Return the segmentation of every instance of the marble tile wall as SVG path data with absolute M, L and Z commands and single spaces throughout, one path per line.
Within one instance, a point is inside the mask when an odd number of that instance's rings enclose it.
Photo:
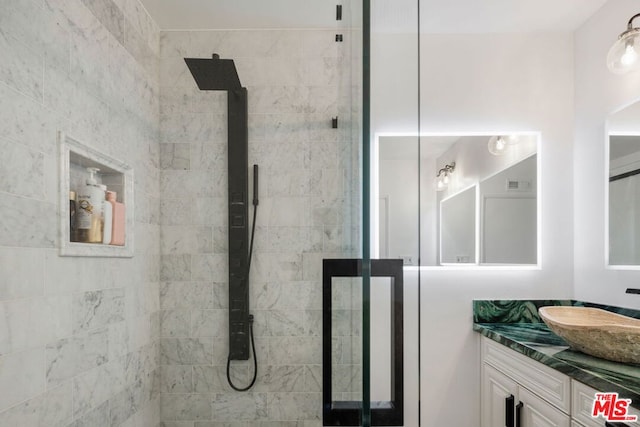
M 160 154 L 161 228 L 160 309 L 161 417 L 164 427 L 276 427 L 313 427 L 321 425 L 322 389 L 322 311 L 321 268 L 323 258 L 356 256 L 359 245 L 359 202 L 357 165 L 359 160 L 358 139 L 352 136 L 352 96 L 352 77 L 358 73 L 350 65 L 351 43 L 335 43 L 335 30 L 224 31 L 162 32 L 160 44 Z M 249 162 L 260 165 L 260 198 L 251 275 L 251 310 L 254 315 L 259 371 L 257 383 L 249 393 L 233 392 L 226 381 L 227 335 L 227 186 L 226 93 L 199 91 L 182 58 L 187 57 L 210 57 L 213 52 L 234 60 L 242 83 L 248 88 L 249 130 Z M 231 376 L 238 385 L 249 383 L 252 365 L 234 361 Z M 331 117 L 340 116 L 340 129 L 331 129 Z
M 160 242 L 159 217 L 159 30 L 137 0 L 0 0 L 0 205 L 0 411 L 0 425 L 25 427 L 90 426 L 159 426 L 159 341 Z M 57 131 L 62 131 L 109 155 L 130 163 L 135 169 L 136 219 L 136 251 L 133 259 L 59 257 L 57 250 Z

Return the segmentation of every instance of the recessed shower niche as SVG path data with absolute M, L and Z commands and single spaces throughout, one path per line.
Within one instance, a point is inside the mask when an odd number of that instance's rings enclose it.
M 133 171 L 132 167 L 122 161 L 107 155 L 61 132 L 58 136 L 59 144 L 59 175 L 58 179 L 59 195 L 58 199 L 59 235 L 59 256 L 108 257 L 133 257 L 134 246 L 133 229 L 134 220 Z M 98 196 L 97 202 L 111 204 L 110 208 L 101 207 L 84 211 L 95 214 L 91 217 L 92 222 L 84 235 L 80 230 L 80 222 L 79 213 L 86 201 L 81 200 L 90 181 L 92 168 Z M 111 202 L 105 200 L 110 192 Z M 105 222 L 112 226 L 105 226 Z M 86 237 L 91 233 L 92 237 Z

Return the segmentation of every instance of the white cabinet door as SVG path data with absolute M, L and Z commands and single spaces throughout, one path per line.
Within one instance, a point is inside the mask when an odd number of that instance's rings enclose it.
M 506 417 L 507 399 L 512 396 L 514 404 L 517 400 L 517 391 L 518 387 L 515 381 L 512 380 L 492 367 L 483 363 L 482 368 L 481 417 L 481 427 L 506 427 Z
M 522 405 L 519 410 L 520 414 L 520 427 L 570 427 L 570 417 L 553 406 L 522 387 L 519 387 L 518 394 L 518 405 Z
M 507 426 L 522 427 L 573 427 L 569 416 L 518 383 L 489 364 L 483 363 L 482 368 L 481 413 L 481 427 L 503 427 Z M 507 424 L 507 405 L 511 405 L 511 414 L 515 415 L 516 407 L 520 407 L 519 412 L 519 424 L 513 420 Z

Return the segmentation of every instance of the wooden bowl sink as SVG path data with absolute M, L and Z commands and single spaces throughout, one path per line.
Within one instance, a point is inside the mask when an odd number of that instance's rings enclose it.
M 640 320 L 595 308 L 564 306 L 549 306 L 538 309 L 540 316 L 552 331 L 569 343 L 571 348 L 596 357 L 618 362 L 640 364 Z

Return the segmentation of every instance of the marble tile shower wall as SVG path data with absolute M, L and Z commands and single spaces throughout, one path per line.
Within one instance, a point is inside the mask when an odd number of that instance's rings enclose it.
M 158 134 L 159 112 L 159 30 L 136 0 L 0 0 L 0 213 L 0 425 L 16 427 L 101 426 L 155 426 L 159 425 L 159 217 L 159 153 Z M 116 158 L 125 160 L 135 168 L 136 217 L 136 251 L 133 259 L 59 257 L 57 250 L 57 131 L 62 131 Z
M 321 426 L 322 315 L 321 258 L 353 256 L 358 242 L 357 222 L 352 220 L 357 177 L 349 172 L 359 153 L 350 145 L 351 83 L 348 43 L 335 43 L 335 31 L 210 31 L 161 33 L 161 142 L 160 146 L 161 184 L 161 275 L 160 307 L 161 417 L 165 427 L 259 426 L 303 427 Z M 235 61 L 242 84 L 248 88 L 249 108 L 249 161 L 260 165 L 260 199 L 251 276 L 251 306 L 254 315 L 259 371 L 256 386 L 248 393 L 233 392 L 226 381 L 227 335 L 227 204 L 226 93 L 199 91 L 182 58 L 187 57 L 210 57 L 213 52 Z M 238 384 L 249 383 L 252 368 L 248 364 L 235 362 L 231 375 Z M 340 116 L 340 130 L 331 129 L 331 117 Z

